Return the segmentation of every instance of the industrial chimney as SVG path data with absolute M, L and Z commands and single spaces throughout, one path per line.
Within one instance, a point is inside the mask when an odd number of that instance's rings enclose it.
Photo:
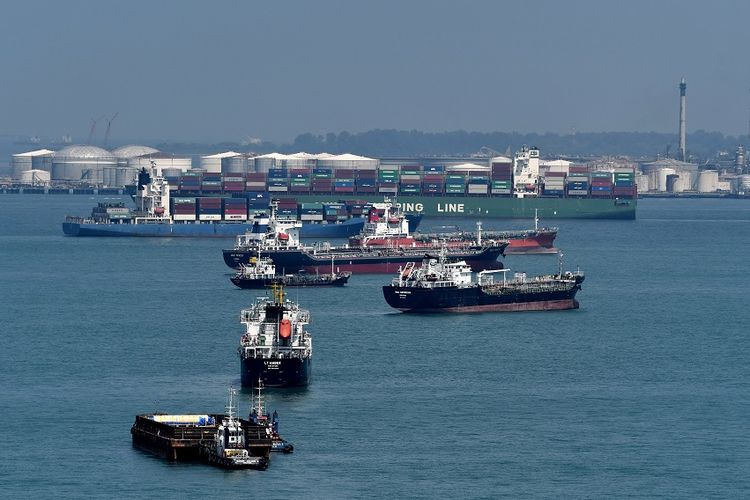
M 679 123 L 679 160 L 686 161 L 686 119 L 685 115 L 686 109 L 686 83 L 684 77 L 683 77 L 680 84 L 680 100 Z

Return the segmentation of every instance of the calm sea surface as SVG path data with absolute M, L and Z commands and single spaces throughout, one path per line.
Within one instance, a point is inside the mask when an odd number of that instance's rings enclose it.
M 239 312 L 259 292 L 235 289 L 220 255 L 229 240 L 203 240 L 63 237 L 60 222 L 65 214 L 87 214 L 99 198 L 83 196 L 0 195 L 0 399 L 2 406 L 0 488 L 3 497 L 324 498 L 442 498 L 655 496 L 676 497 L 747 497 L 750 493 L 750 278 L 750 202 L 734 200 L 641 200 L 636 221 L 557 221 L 566 267 L 586 271 L 579 311 L 412 316 L 393 312 L 384 302 L 380 288 L 391 277 L 356 274 L 345 289 L 292 290 L 290 296 L 311 310 L 314 341 L 314 381 L 307 390 L 267 392 L 270 407 L 280 413 L 282 434 L 296 445 L 295 454 L 273 457 L 269 470 L 228 472 L 205 465 L 170 463 L 131 447 L 130 429 L 136 412 L 222 411 L 228 386 L 239 386 Z M 516 271 L 553 272 L 558 267 L 555 256 L 511 256 L 504 263 Z M 485 228 L 527 227 L 528 221 L 485 221 Z M 250 392 L 242 392 L 241 413 L 248 411 Z

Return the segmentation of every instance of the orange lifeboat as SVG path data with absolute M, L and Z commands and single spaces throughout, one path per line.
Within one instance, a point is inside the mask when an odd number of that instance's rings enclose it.
M 279 334 L 282 339 L 289 339 L 291 336 L 291 322 L 289 319 L 283 318 L 280 323 Z
M 278 233 L 278 239 L 281 240 L 288 240 L 289 238 L 289 234 L 283 232 L 279 232 L 281 233 Z

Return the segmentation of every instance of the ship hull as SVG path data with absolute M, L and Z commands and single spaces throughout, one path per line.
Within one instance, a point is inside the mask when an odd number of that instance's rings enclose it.
M 533 219 L 537 216 L 546 221 L 553 219 L 613 219 L 634 220 L 636 216 L 637 198 L 572 198 L 536 197 L 518 198 L 495 196 L 469 196 L 439 195 L 433 196 L 400 194 L 395 205 L 406 213 L 416 213 L 431 217 L 452 218 L 458 217 L 471 218 L 520 218 Z M 332 195 L 328 194 L 295 195 L 298 202 L 313 202 L 330 201 Z M 364 195 L 356 194 L 357 199 L 370 202 L 382 201 L 382 195 Z
M 326 275 L 311 275 L 307 276 L 287 275 L 270 278 L 245 278 L 236 276 L 231 278 L 232 283 L 243 289 L 260 289 L 272 286 L 271 285 L 280 283 L 287 287 L 319 287 L 344 286 L 348 281 L 350 275 L 349 273 L 332 278 L 330 274 Z
M 486 294 L 479 286 L 463 288 L 453 286 L 441 288 L 424 288 L 389 286 L 383 286 L 384 298 L 390 306 L 403 312 L 414 313 L 434 313 L 451 312 L 455 313 L 474 312 L 506 312 L 562 310 L 579 308 L 579 302 L 574 298 L 581 285 L 576 284 L 568 290 L 554 291 L 539 293 L 514 293 L 499 295 Z
M 509 244 L 505 252 L 507 254 L 538 254 L 557 253 L 558 249 L 554 247 L 554 240 L 558 231 L 540 231 L 529 235 L 530 236 L 509 239 Z
M 262 382 L 264 387 L 298 387 L 307 385 L 311 382 L 312 360 L 310 356 L 306 358 L 286 358 L 282 359 L 248 358 L 241 359 L 241 380 L 242 386 L 256 388 L 259 378 Z
M 265 226 L 251 223 L 218 222 L 156 223 L 139 224 L 125 223 L 98 223 L 76 222 L 63 222 L 63 234 L 70 236 L 85 236 L 108 237 L 126 236 L 131 237 L 198 237 L 203 238 L 214 237 L 221 238 L 232 237 L 249 232 L 265 232 Z M 300 238 L 345 238 L 358 234 L 364 226 L 365 218 L 355 217 L 339 223 L 324 224 L 304 223 L 300 230 Z
M 338 253 L 331 255 L 324 252 L 313 253 L 305 250 L 290 250 L 264 251 L 263 255 L 272 259 L 277 270 L 280 269 L 284 272 L 295 272 L 302 269 L 310 273 L 324 272 L 333 266 L 337 271 L 346 271 L 363 274 L 395 273 L 408 262 L 420 261 L 424 256 L 425 252 L 438 252 L 438 248 L 421 248 L 417 251 L 401 253 L 384 250 L 374 250 L 346 255 Z M 449 253 L 448 258 L 464 260 L 476 271 L 495 268 L 499 265 L 498 258 L 502 256 L 505 246 L 499 246 Z M 230 267 L 239 268 L 241 264 L 249 262 L 251 258 L 258 256 L 253 250 L 239 250 L 232 249 L 223 251 L 224 262 Z

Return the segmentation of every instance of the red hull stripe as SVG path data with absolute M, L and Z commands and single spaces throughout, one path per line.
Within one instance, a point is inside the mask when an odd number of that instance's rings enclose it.
M 433 309 L 419 309 L 418 312 L 455 312 L 459 313 L 472 312 L 506 312 L 529 311 L 540 311 L 557 310 L 578 309 L 579 305 L 578 301 L 574 299 L 567 299 L 565 300 L 541 301 L 537 302 L 502 304 L 456 307 Z M 399 309 L 405 312 L 412 311 L 409 309 Z

